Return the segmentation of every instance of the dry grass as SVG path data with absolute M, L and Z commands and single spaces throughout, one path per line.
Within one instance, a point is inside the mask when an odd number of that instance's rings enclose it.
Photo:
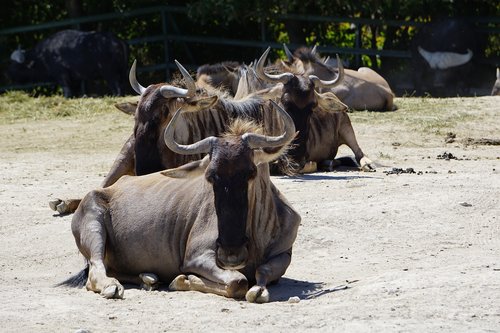
M 73 99 L 66 99 L 60 95 L 48 97 L 44 96 L 38 97 L 32 97 L 23 92 L 15 91 L 4 93 L 0 98 L 0 124 L 7 124 L 22 121 L 29 121 L 48 120 L 65 118 L 80 119 L 92 119 L 115 110 L 114 103 L 130 100 L 130 97 L 77 98 Z
M 500 113 L 499 101 L 494 97 L 463 98 L 459 97 L 452 98 L 409 97 L 397 98 L 395 102 L 399 109 L 394 112 L 380 112 L 358 111 L 349 114 L 353 123 L 375 125 L 392 124 L 400 130 L 415 131 L 442 136 L 448 132 L 456 130 L 466 124 L 482 123 L 484 116 L 498 118 Z M 43 97 L 32 97 L 22 92 L 8 92 L 0 96 L 0 124 L 22 123 L 30 121 L 68 119 L 93 122 L 105 119 L 107 115 L 116 113 L 114 103 L 136 100 L 136 97 L 114 97 L 66 99 L 61 96 Z M 482 112 L 476 112 L 479 108 Z
M 355 123 L 366 123 L 375 125 L 386 123 L 392 123 L 411 131 L 417 131 L 429 134 L 443 135 L 449 131 L 454 131 L 460 124 L 480 122 L 484 119 L 485 113 L 483 112 L 479 113 L 474 111 L 480 108 L 484 110 L 486 108 L 486 114 L 498 113 L 500 108 L 491 102 L 496 97 L 463 98 L 459 97 L 453 98 L 406 97 L 404 98 L 397 98 L 395 102 L 399 109 L 394 112 L 375 112 L 363 111 L 350 113 L 351 120 Z

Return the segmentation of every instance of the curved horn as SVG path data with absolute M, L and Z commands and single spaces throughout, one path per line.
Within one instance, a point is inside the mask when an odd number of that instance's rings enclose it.
M 314 82 L 317 87 L 330 88 L 334 87 L 342 82 L 344 78 L 344 69 L 343 64 L 338 55 L 339 54 L 336 55 L 338 67 L 338 74 L 336 78 L 332 80 L 328 81 L 322 80 L 317 77 L 318 76 L 312 75 L 309 76 L 310 80 Z
M 208 153 L 211 149 L 213 143 L 216 139 L 215 137 L 211 136 L 192 144 L 186 145 L 178 144 L 174 139 L 174 130 L 175 124 L 177 120 L 181 113 L 181 107 L 176 112 L 171 120 L 165 129 L 164 134 L 164 139 L 165 143 L 169 149 L 176 153 L 184 155 L 195 154 L 199 154 Z
M 269 46 L 259 59 L 256 65 L 256 72 L 259 78 L 266 81 L 274 83 L 282 82 L 280 83 L 286 83 L 293 77 L 292 73 L 287 72 L 280 74 L 274 75 L 265 73 L 264 68 L 264 64 L 268 54 L 270 50 Z
M 286 45 L 287 44 L 283 43 L 283 47 L 286 55 L 289 61 L 292 61 L 294 57 L 293 54 Z
M 277 103 L 270 99 L 271 104 L 276 108 L 281 115 L 284 122 L 284 133 L 279 136 L 269 136 L 253 133 L 247 133 L 242 136 L 242 140 L 246 140 L 248 144 L 252 149 L 261 148 L 282 146 L 290 142 L 294 138 L 295 134 L 295 127 L 294 123 L 292 119 L 284 109 L 280 107 Z
M 146 89 L 141 85 L 138 82 L 136 76 L 136 60 L 134 60 L 129 73 L 129 80 L 130 84 L 134 91 L 140 95 L 142 95 Z
M 196 91 L 196 85 L 194 80 L 186 69 L 176 60 L 174 60 L 176 64 L 184 78 L 185 79 L 188 90 L 188 96 L 186 97 L 192 97 L 195 95 Z
M 418 45 L 418 51 L 420 54 L 426 61 L 432 69 L 445 69 L 458 66 L 465 64 L 470 61 L 473 55 L 472 50 L 468 49 L 466 53 L 464 54 L 452 52 L 429 52 Z
M 167 98 L 188 97 L 189 90 L 169 85 L 163 85 L 160 89 L 160 93 L 161 93 L 163 97 Z

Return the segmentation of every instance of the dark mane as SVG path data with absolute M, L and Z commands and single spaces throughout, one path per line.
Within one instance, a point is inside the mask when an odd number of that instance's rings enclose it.
M 235 68 L 241 65 L 237 62 L 233 61 L 224 61 L 224 62 L 213 64 L 205 64 L 201 66 L 197 69 L 197 77 L 203 74 L 208 75 L 219 73 L 222 71 L 226 71 L 229 69 Z
M 300 59 L 301 61 L 306 62 L 321 62 L 321 60 L 317 54 L 316 53 L 312 53 L 312 49 L 307 47 L 301 47 L 294 51 L 294 56 Z

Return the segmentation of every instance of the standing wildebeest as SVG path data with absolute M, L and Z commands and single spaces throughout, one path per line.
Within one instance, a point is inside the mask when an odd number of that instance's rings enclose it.
M 414 37 L 411 46 L 413 66 L 414 82 L 417 95 L 427 92 L 434 96 L 455 96 L 459 94 L 466 94 L 474 73 L 474 61 L 480 50 L 480 38 L 474 30 L 472 25 L 462 19 L 450 18 L 428 23 L 422 26 Z
M 354 131 L 345 107 L 331 91 L 319 94 L 314 88 L 333 89 L 343 81 L 344 71 L 341 61 L 338 71 L 338 75 L 331 81 L 320 80 L 316 75 L 306 75 L 299 73 L 291 66 L 287 72 L 276 74 L 267 74 L 264 69 L 264 64 L 270 49 L 269 47 L 259 59 L 256 66 L 256 73 L 260 79 L 276 84 L 281 84 L 281 89 L 274 88 L 280 96 L 282 105 L 292 118 L 298 131 L 298 135 L 294 142 L 294 146 L 288 153 L 298 165 L 300 169 L 305 166 L 307 162 L 314 162 L 331 170 L 334 159 L 340 146 L 345 143 L 354 153 L 357 162 L 364 171 L 373 169 L 373 162 L 365 156 L 358 144 Z M 309 171 L 315 171 L 314 167 Z M 301 61 L 297 58 L 296 62 Z
M 63 30 L 41 41 L 32 49 L 27 51 L 18 49 L 11 54 L 11 64 L 6 72 L 12 81 L 18 84 L 32 83 L 48 81 L 56 83 L 61 86 L 65 97 L 71 97 L 77 95 L 82 81 L 88 80 L 103 79 L 107 82 L 110 92 L 114 95 L 123 95 L 122 85 L 125 81 L 128 65 L 128 45 L 111 33 L 91 32 L 85 32 L 74 30 Z
M 361 67 L 357 71 L 349 69 L 344 69 L 344 77 L 343 81 L 334 87 L 328 88 L 322 88 L 321 91 L 331 91 L 345 104 L 350 108 L 356 110 L 387 111 L 395 110 L 394 99 L 394 94 L 386 80 L 372 69 L 365 67 Z M 288 62 L 282 67 L 295 67 L 295 71 L 302 71 L 307 75 L 314 75 L 323 80 L 331 80 L 338 75 L 335 68 L 327 65 L 317 54 L 315 48 L 311 49 L 303 47 L 298 49 L 292 54 L 288 48 L 284 45 L 285 51 L 288 57 Z M 336 63 L 340 63 L 339 59 Z
M 496 72 L 496 81 L 492 89 L 491 94 L 493 96 L 500 96 L 500 68 L 497 67 Z
M 174 141 L 174 129 L 180 110 L 175 115 L 165 130 L 165 142 L 172 151 L 181 154 L 209 153 L 205 158 L 174 169 L 139 177 L 123 177 L 111 187 L 92 191 L 83 200 L 72 220 L 72 230 L 78 248 L 87 260 L 86 275 L 80 274 L 62 284 L 70 285 L 86 284 L 87 289 L 96 292 L 107 298 L 122 298 L 124 291 L 122 283 L 146 284 L 148 288 L 160 282 L 170 283 L 170 290 L 193 290 L 237 298 L 246 297 L 248 302 L 269 302 L 268 284 L 279 280 L 290 264 L 293 245 L 301 218 L 271 182 L 268 163 L 282 153 L 282 149 L 293 139 L 295 132 L 292 119 L 275 103 L 285 123 L 283 135 L 271 137 L 249 131 L 254 124 L 238 119 L 231 133 L 219 138 L 209 137 L 190 145 L 181 145 Z M 272 148 L 275 153 L 270 153 L 265 148 Z M 248 290 L 249 284 L 255 284 Z

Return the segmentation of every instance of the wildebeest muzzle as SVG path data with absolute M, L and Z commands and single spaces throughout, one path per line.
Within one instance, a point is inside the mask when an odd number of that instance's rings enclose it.
M 222 246 L 218 239 L 216 250 L 216 262 L 218 266 L 224 269 L 236 270 L 241 269 L 245 267 L 248 259 L 248 241 L 245 241 L 243 245 L 237 246 Z

